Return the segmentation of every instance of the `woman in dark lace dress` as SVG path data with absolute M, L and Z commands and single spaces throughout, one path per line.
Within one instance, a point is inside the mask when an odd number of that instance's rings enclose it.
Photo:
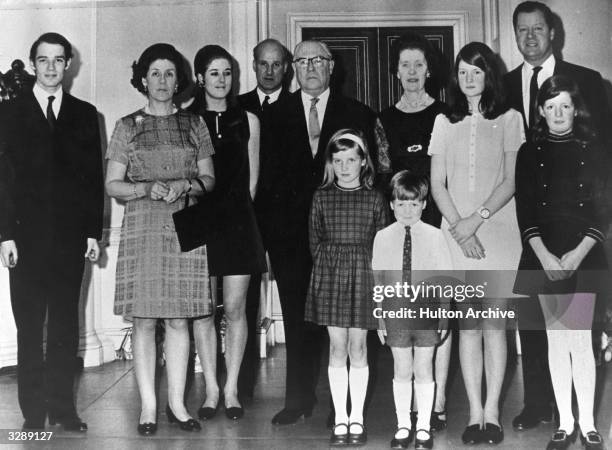
M 237 396 L 237 382 L 247 337 L 247 326 L 245 312 L 246 296 L 251 274 L 266 272 L 265 255 L 252 204 L 256 189 L 259 170 L 259 122 L 256 116 L 241 109 L 236 103 L 232 93 L 233 59 L 227 51 L 216 45 L 207 45 L 198 51 L 193 65 L 200 93 L 189 109 L 203 117 L 210 131 L 215 152 L 214 159 L 217 183 L 212 196 L 217 231 L 207 244 L 212 289 L 215 294 L 217 280 L 222 283 L 224 312 L 227 320 L 225 359 L 227 371 L 227 379 L 224 389 L 225 415 L 231 419 L 239 419 L 244 413 Z M 211 419 L 216 413 L 219 402 L 219 389 L 216 379 L 216 335 L 213 316 L 194 320 L 194 335 L 206 382 L 206 399 L 198 412 L 201 419 Z
M 421 34 L 409 33 L 400 37 L 393 47 L 391 72 L 400 80 L 403 92 L 398 103 L 380 112 L 377 133 L 379 152 L 388 153 L 392 175 L 404 169 L 429 179 L 430 171 L 430 158 L 428 148 L 435 118 L 439 114 L 447 110 L 446 104 L 435 99 L 446 78 L 447 72 L 443 66 L 441 55 Z M 452 339 L 450 332 L 438 347 L 436 353 L 435 376 L 437 387 L 434 407 L 431 419 L 431 426 L 434 430 L 446 427 L 445 393 Z M 441 223 L 441 214 L 429 192 L 427 200 L 427 206 L 422 215 L 422 221 L 439 228 Z

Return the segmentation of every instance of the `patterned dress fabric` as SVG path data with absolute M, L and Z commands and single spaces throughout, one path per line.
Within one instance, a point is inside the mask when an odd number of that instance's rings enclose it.
M 181 253 L 171 214 L 185 206 L 184 196 L 169 205 L 163 200 L 155 201 L 145 197 L 127 201 L 123 219 L 117 264 L 114 313 L 129 319 L 134 317 L 151 318 L 184 318 L 208 315 L 212 312 L 206 246 L 185 253 Z M 132 182 L 166 181 L 175 179 L 196 177 L 198 173 L 197 162 L 211 156 L 214 152 L 207 128 L 202 119 L 183 110 L 167 116 L 153 116 L 141 110 L 120 119 L 117 123 L 109 145 L 106 158 L 127 165 L 126 178 Z
M 197 111 L 204 119 L 211 133 L 215 152 L 213 159 L 215 168 L 216 182 L 214 191 L 209 195 L 213 196 L 217 231 L 207 244 L 210 274 L 215 276 L 234 275 L 245 275 L 266 272 L 265 253 L 255 215 L 249 188 L 250 176 L 248 145 L 250 134 L 248 119 L 245 111 L 237 106 L 222 112 L 201 110 Z
M 322 325 L 348 328 L 377 329 L 377 322 L 372 313 L 374 304 L 372 300 L 373 274 L 371 267 L 373 241 L 377 231 L 385 227 L 388 222 L 388 206 L 382 194 L 375 190 L 369 190 L 362 187 L 351 190 L 346 190 L 334 185 L 328 188 L 317 190 L 313 198 L 310 220 L 310 245 L 313 258 L 313 269 L 306 304 L 305 320 Z

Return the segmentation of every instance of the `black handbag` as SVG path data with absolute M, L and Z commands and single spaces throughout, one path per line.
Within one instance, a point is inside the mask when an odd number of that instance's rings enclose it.
M 181 251 L 188 252 L 204 245 L 208 242 L 213 230 L 213 215 L 211 209 L 210 197 L 205 195 L 199 198 L 198 203 L 189 206 L 189 195 L 185 195 L 185 207 L 181 210 L 174 212 L 172 215 Z M 193 179 L 200 185 L 203 193 L 207 193 L 203 183 L 199 178 Z

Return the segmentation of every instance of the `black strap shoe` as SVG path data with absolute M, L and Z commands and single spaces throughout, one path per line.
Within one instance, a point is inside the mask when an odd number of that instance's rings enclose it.
M 348 444 L 349 435 L 348 430 L 349 432 L 349 426 L 345 423 L 341 423 L 334 426 L 332 433 L 330 437 L 329 444 L 331 446 L 343 446 Z M 344 430 L 337 428 L 344 427 Z M 340 433 L 337 434 L 336 431 L 340 431 Z M 341 431 L 345 431 L 343 434 Z
M 442 418 L 440 416 L 446 416 L 446 410 L 438 412 L 439 411 L 432 411 L 430 421 L 430 426 L 432 431 L 439 431 L 444 430 L 447 426 L 447 421 L 446 417 Z
M 418 429 L 415 434 L 415 450 L 428 450 L 433 448 L 433 437 L 431 432 L 423 429 Z M 418 435 L 422 432 L 426 433 L 429 437 L 426 439 L 419 439 Z
M 405 427 L 402 427 L 397 429 L 395 434 L 393 438 L 390 443 L 390 447 L 393 449 L 408 449 L 409 445 L 412 441 L 414 437 L 414 433 L 412 430 Z M 408 431 L 408 436 L 405 438 L 397 438 L 395 437 L 400 430 L 404 430 Z
M 581 433 L 581 441 L 584 446 L 586 450 L 604 450 L 602 436 L 596 431 L 590 431 L 584 437 Z
M 573 431 L 570 435 L 565 430 L 559 429 L 554 432 L 551 439 L 547 445 L 546 450 L 564 450 L 568 448 L 576 439 L 577 433 L 575 427 Z
M 349 423 L 349 430 L 348 441 L 349 445 L 356 445 L 354 446 L 364 445 L 367 441 L 367 433 L 364 425 L 358 422 Z M 361 432 L 357 433 L 350 432 L 350 430 L 354 426 L 360 427 Z

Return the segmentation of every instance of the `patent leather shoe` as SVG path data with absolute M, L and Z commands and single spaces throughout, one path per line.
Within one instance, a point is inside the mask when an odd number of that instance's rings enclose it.
M 415 450 L 428 450 L 433 448 L 433 437 L 430 431 L 428 431 L 423 429 L 419 429 L 415 434 Z M 426 439 L 419 439 L 419 436 L 418 438 L 420 432 L 422 432 L 426 433 L 429 437 Z
M 473 445 L 482 442 L 482 438 L 483 438 L 482 434 L 483 430 L 481 429 L 479 424 L 474 424 L 466 427 L 462 435 L 462 442 L 467 445 L 468 444 Z
M 210 420 L 214 418 L 218 411 L 219 407 L 219 401 L 215 407 L 213 407 L 203 406 L 198 409 L 198 416 L 200 420 Z
M 62 426 L 65 431 L 76 432 L 86 432 L 88 429 L 88 425 L 77 416 L 56 417 L 51 415 L 49 417 L 49 424 L 53 426 L 58 424 Z
M 154 435 L 157 431 L 157 423 L 148 422 L 146 423 L 138 424 L 137 429 L 138 433 L 143 436 L 147 436 Z
M 441 431 L 447 427 L 447 421 L 446 417 L 442 420 L 441 416 L 446 416 L 446 409 L 440 412 L 432 411 L 430 421 L 430 426 L 432 431 Z
M 570 435 L 565 430 L 559 429 L 554 432 L 551 439 L 547 445 L 546 450 L 565 450 L 576 440 L 577 432 L 575 428 Z
M 482 442 L 490 444 L 497 444 L 503 441 L 504 437 L 503 429 L 499 426 L 491 423 L 485 423 L 484 429 L 482 432 Z
M 232 420 L 236 420 L 241 419 L 244 415 L 244 410 L 242 406 L 227 407 L 226 405 L 225 410 L 225 414 L 228 419 Z
M 405 427 L 402 427 L 397 429 L 395 434 L 393 438 L 390 443 L 390 447 L 393 449 L 408 449 L 410 444 L 414 438 L 414 434 L 412 430 Z M 395 437 L 400 430 L 405 430 L 409 432 L 406 438 L 397 438 Z
M 515 417 L 512 422 L 513 428 L 518 431 L 522 431 L 534 428 L 541 423 L 551 423 L 554 419 L 554 409 L 547 405 L 546 407 L 539 409 L 532 407 L 525 407 L 520 414 Z
M 585 449 L 590 450 L 604 450 L 603 444 L 603 440 L 600 434 L 596 431 L 590 431 L 584 437 L 581 433 L 580 439 Z
M 349 423 L 348 444 L 357 446 L 364 445 L 367 441 L 367 433 L 364 425 L 358 422 Z M 360 427 L 361 432 L 357 433 L 349 431 L 355 426 Z
M 312 415 L 312 408 L 308 409 L 299 408 L 295 409 L 284 408 L 284 409 L 277 413 L 272 419 L 272 424 L 279 425 L 284 425 L 293 424 L 297 422 L 301 417 L 307 418 Z
M 191 418 L 185 421 L 180 421 L 175 415 L 168 404 L 166 407 L 166 413 L 169 423 L 173 424 L 174 423 L 178 424 L 180 429 L 184 431 L 201 431 L 201 425 L 195 419 Z
M 348 434 L 349 429 L 347 423 L 341 423 L 334 426 L 332 433 L 330 437 L 329 444 L 331 446 L 342 446 L 348 444 L 349 432 Z M 336 434 L 336 429 L 339 427 L 344 427 L 345 432 L 343 433 Z M 337 430 L 340 431 L 342 430 Z

